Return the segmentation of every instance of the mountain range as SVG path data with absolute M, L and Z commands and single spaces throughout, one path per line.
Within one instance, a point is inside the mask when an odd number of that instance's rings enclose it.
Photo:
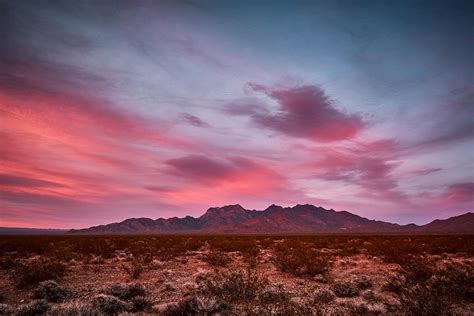
M 136 234 L 159 233 L 165 234 L 186 233 L 235 234 L 294 234 L 329 233 L 474 233 L 474 213 L 470 212 L 443 220 L 435 220 L 425 225 L 417 225 L 413 224 L 403 225 L 368 219 L 345 211 L 337 211 L 307 204 L 288 207 L 272 205 L 262 211 L 248 210 L 237 204 L 210 208 L 201 216 L 196 218 L 189 216 L 182 218 L 174 217 L 166 219 L 131 218 L 121 222 L 70 231 L 71 233 L 94 234 Z

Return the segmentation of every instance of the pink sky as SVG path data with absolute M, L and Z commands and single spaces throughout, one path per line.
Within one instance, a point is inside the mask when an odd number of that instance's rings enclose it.
M 15 5 L 11 2 L 4 14 L 11 32 L 0 48 L 0 162 L 0 226 L 24 227 L 78 228 L 138 217 L 200 216 L 208 207 L 239 203 L 249 209 L 263 209 L 272 203 L 286 206 L 308 203 L 338 210 L 346 210 L 365 217 L 401 223 L 425 223 L 435 218 L 445 218 L 473 210 L 474 178 L 472 83 L 466 70 L 473 61 L 465 56 L 434 49 L 454 40 L 450 34 L 465 26 L 447 16 L 445 33 L 437 34 L 445 41 L 409 44 L 435 30 L 414 23 L 398 30 L 399 51 L 385 60 L 380 56 L 393 42 L 378 42 L 362 52 L 365 36 L 355 37 L 327 22 L 302 23 L 297 34 L 289 31 L 296 25 L 274 24 L 258 19 L 261 8 L 235 8 L 215 6 L 211 10 L 185 5 L 149 7 L 146 1 L 131 7 L 109 7 L 104 4 L 93 9 L 109 11 L 110 18 L 90 14 L 88 6 L 39 7 L 34 2 Z M 374 25 L 368 25 L 367 36 L 378 38 L 377 26 L 397 25 L 397 19 L 385 21 L 374 11 Z M 345 21 L 358 32 L 358 21 L 347 21 L 345 8 L 336 8 L 334 17 Z M 289 20 L 300 21 L 306 12 L 290 9 Z M 275 8 L 268 18 L 275 23 L 286 10 Z M 254 29 L 263 39 L 252 38 L 243 28 Z M 277 30 L 290 32 L 290 37 L 279 37 Z M 399 70 L 411 63 L 417 66 L 406 72 Z M 238 16 L 246 16 L 246 22 L 239 22 Z

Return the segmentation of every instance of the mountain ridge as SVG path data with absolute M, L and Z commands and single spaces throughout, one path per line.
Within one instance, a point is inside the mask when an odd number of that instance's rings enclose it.
M 403 225 L 376 220 L 372 220 L 346 211 L 338 211 L 308 204 L 299 204 L 292 207 L 284 207 L 273 204 L 263 210 L 248 210 L 237 204 L 219 207 L 212 207 L 199 217 L 188 216 L 180 218 L 176 217 L 155 219 L 147 218 L 130 218 L 123 221 L 109 224 L 94 226 L 82 229 L 73 229 L 68 232 L 79 234 L 122 234 L 175 233 L 204 233 L 227 234 L 259 234 L 346 233 L 474 233 L 474 213 L 470 212 L 442 220 L 438 219 L 424 225 L 407 224 Z

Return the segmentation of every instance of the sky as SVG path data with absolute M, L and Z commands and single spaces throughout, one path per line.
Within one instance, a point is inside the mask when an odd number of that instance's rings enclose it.
M 436 218 L 446 218 L 474 210 L 473 1 L 236 1 L 154 1 L 148 0 L 126 1 L 0 1 L 0 226 L 21 227 L 77 228 L 119 221 L 132 217 L 200 216 L 208 207 L 239 203 L 247 209 L 263 210 L 271 204 L 286 206 L 308 203 L 390 222 L 424 224 Z

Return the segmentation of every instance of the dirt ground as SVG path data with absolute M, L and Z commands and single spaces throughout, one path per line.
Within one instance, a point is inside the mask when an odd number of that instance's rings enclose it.
M 418 306 L 417 296 L 429 295 L 435 288 L 430 284 L 446 276 L 431 276 L 422 283 L 404 283 L 410 277 L 400 264 L 386 262 L 381 257 L 362 252 L 354 255 L 340 255 L 328 249 L 319 251 L 330 253 L 331 263 L 326 272 L 313 274 L 284 271 L 274 249 L 257 245 L 258 251 L 254 261 L 250 263 L 241 251 L 217 251 L 218 259 L 224 257 L 228 262 L 222 263 L 207 259 L 215 250 L 205 242 L 200 248 L 165 260 L 154 257 L 136 262 L 136 257 L 127 250 L 116 251 L 112 258 L 93 255 L 84 260 L 71 259 L 67 262 L 65 272 L 55 279 L 56 291 L 68 293 L 59 299 L 49 299 L 50 294 L 39 291 L 44 281 L 18 287 L 15 283 L 15 262 L 11 267 L 0 270 L 0 314 L 21 315 L 49 314 L 56 315 L 111 314 L 215 315 L 268 314 L 370 315 L 430 313 L 430 308 L 436 308 L 436 302 L 429 302 L 428 306 Z M 473 258 L 465 255 L 447 254 L 422 257 L 439 269 L 454 264 L 463 268 L 460 282 L 468 282 L 467 292 L 462 292 L 463 298 L 453 300 L 448 313 L 460 315 L 474 315 L 472 280 Z M 119 285 L 126 288 L 137 284 L 144 290 L 135 296 L 145 297 L 138 303 L 131 297 L 110 296 L 112 286 Z M 41 255 L 34 255 L 20 260 L 31 262 L 40 259 Z M 309 251 L 302 264 L 313 261 Z M 445 295 L 438 285 L 436 295 Z M 424 271 L 420 270 L 416 277 L 423 278 Z M 407 308 L 401 304 L 413 304 Z

